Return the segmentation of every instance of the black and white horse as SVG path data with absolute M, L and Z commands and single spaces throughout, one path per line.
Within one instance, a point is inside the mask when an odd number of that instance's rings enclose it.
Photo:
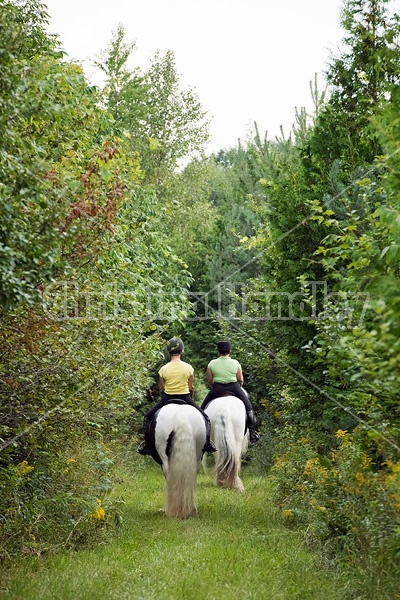
M 197 476 L 201 466 L 201 462 L 206 441 L 206 424 L 201 412 L 191 405 L 170 403 L 162 407 L 158 412 L 150 427 L 148 438 L 148 445 L 154 459 L 161 464 L 166 480 L 166 491 L 165 512 L 166 516 L 184 519 L 197 514 L 196 493 Z

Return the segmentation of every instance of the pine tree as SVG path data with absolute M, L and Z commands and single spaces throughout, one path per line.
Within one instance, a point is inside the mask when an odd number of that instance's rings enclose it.
M 399 15 L 390 13 L 389 6 L 391 0 L 346 0 L 341 17 L 341 23 L 346 33 L 344 40 L 345 48 L 340 55 L 333 59 L 327 73 L 327 78 L 332 87 L 330 97 L 317 122 L 310 148 L 310 160 L 313 164 L 314 170 L 326 175 L 334 161 L 339 159 L 345 171 L 349 172 L 356 167 L 372 163 L 374 159 L 382 150 L 375 128 L 371 123 L 371 119 L 386 101 L 390 95 L 392 87 L 400 81 L 400 54 L 399 50 L 400 26 Z

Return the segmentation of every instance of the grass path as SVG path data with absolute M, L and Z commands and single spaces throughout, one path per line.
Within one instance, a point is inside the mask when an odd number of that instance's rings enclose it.
M 163 506 L 164 481 L 159 467 L 149 459 L 138 458 L 136 473 L 118 486 L 114 493 L 125 499 L 123 526 L 104 543 L 94 548 L 36 559 L 26 559 L 8 571 L 6 587 L 0 595 L 3 600 L 242 600 L 250 599 L 273 600 L 299 599 L 338 600 L 345 598 L 344 587 L 338 576 L 319 567 L 315 556 L 306 548 L 301 533 L 283 527 L 279 511 L 272 506 L 270 486 L 267 479 L 254 474 L 248 466 L 242 472 L 246 493 L 242 494 L 214 487 L 211 473 L 199 475 L 197 493 L 199 516 L 185 521 L 167 519 L 159 509 Z

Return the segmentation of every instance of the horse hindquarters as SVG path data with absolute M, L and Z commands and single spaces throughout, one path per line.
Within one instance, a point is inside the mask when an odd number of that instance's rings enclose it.
M 217 448 L 216 461 L 215 467 L 217 484 L 222 487 L 232 489 L 244 490 L 242 482 L 239 476 L 241 461 L 241 449 L 238 445 L 235 435 L 234 428 L 230 415 L 218 413 L 214 421 L 214 441 Z
M 186 405 L 174 405 L 170 404 L 161 408 L 158 415 L 155 435 L 156 447 L 163 464 L 163 469 L 166 480 L 166 501 L 165 512 L 167 516 L 179 518 L 187 518 L 196 514 L 197 510 L 195 499 L 196 481 L 201 462 L 202 452 L 206 439 L 206 431 L 205 422 L 201 414 L 196 408 Z
M 241 467 L 241 459 L 242 453 L 247 449 L 246 442 L 248 437 L 244 435 L 246 420 L 246 413 L 244 404 L 240 399 L 234 396 L 222 396 L 211 401 L 205 410 L 210 419 L 212 428 L 212 438 L 217 448 L 217 455 L 215 457 L 215 467 L 217 484 L 225 488 L 230 488 L 244 491 L 243 484 L 239 476 Z

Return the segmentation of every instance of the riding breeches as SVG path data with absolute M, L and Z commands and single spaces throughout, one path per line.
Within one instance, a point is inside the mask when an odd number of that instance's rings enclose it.
M 166 404 L 170 400 L 176 399 L 179 400 L 183 400 L 185 403 L 194 407 L 201 413 L 204 419 L 208 422 L 209 418 L 207 414 L 195 403 L 190 394 L 177 394 L 173 395 L 162 392 L 160 401 L 146 413 L 143 424 L 144 432 L 146 432 L 147 427 L 150 422 L 153 418 L 156 412 Z
M 202 403 L 201 408 L 204 410 L 210 401 L 218 397 L 225 396 L 231 393 L 231 395 L 235 396 L 241 399 L 245 405 L 247 411 L 253 410 L 251 403 L 246 393 L 239 383 L 240 382 L 222 383 L 218 383 L 214 382 L 211 389 Z

